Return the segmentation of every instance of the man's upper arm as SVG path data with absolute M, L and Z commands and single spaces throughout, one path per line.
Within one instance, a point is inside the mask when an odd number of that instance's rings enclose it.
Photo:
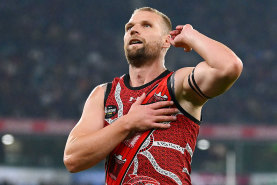
M 179 78 L 179 93 L 181 93 L 188 99 L 197 104 L 203 104 L 209 99 L 219 95 L 223 93 L 229 89 L 233 84 L 239 76 L 238 74 L 232 74 L 232 69 L 229 71 L 221 71 L 217 69 L 211 67 L 205 62 L 200 62 L 196 67 L 192 67 L 179 69 L 176 73 L 176 77 Z
M 184 85 L 188 84 L 192 89 L 194 87 L 199 94 L 204 98 L 208 99 L 219 95 L 223 93 L 229 89 L 237 79 L 240 75 L 235 72 L 239 70 L 233 69 L 231 69 L 237 67 L 235 66 L 231 66 L 230 64 L 230 68 L 224 70 L 210 67 L 206 62 L 201 62 L 194 68 L 190 75 L 190 79 L 187 79 L 188 83 L 184 84 Z M 191 86 L 189 83 L 190 81 L 192 84 Z
M 106 85 L 99 85 L 93 90 L 87 99 L 84 106 L 82 115 L 80 119 L 76 125 L 73 129 L 70 134 L 70 136 L 74 136 L 74 137 L 88 134 L 96 131 L 104 127 L 104 96 L 106 88 Z

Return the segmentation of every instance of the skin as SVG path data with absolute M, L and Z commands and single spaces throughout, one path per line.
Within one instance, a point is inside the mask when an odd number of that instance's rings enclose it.
M 195 66 L 195 78 L 196 82 L 204 94 L 210 97 L 214 97 L 223 93 L 229 89 L 239 76 L 242 70 L 242 63 L 232 50 L 220 43 L 202 34 L 196 30 L 190 25 L 179 25 L 171 33 L 166 33 L 164 25 L 160 16 L 152 12 L 142 11 L 137 11 L 130 19 L 126 26 L 124 38 L 124 50 L 135 54 L 140 49 L 144 47 L 151 49 L 160 48 L 157 52 L 152 53 L 146 59 L 129 62 L 130 85 L 134 87 L 140 86 L 153 80 L 165 70 L 164 59 L 167 49 L 171 46 L 184 48 L 184 51 L 188 52 L 192 50 L 196 51 L 204 60 Z M 70 172 L 78 172 L 84 170 L 93 166 L 108 156 L 111 151 L 130 134 L 139 131 L 145 131 L 153 128 L 158 129 L 167 129 L 171 126 L 159 122 L 166 121 L 173 121 L 177 118 L 171 115 L 179 111 L 174 108 L 166 108 L 174 103 L 170 101 L 159 102 L 148 105 L 140 105 L 145 98 L 145 94 L 138 98 L 128 113 L 117 120 L 111 125 L 104 127 L 104 96 L 106 85 L 98 85 L 89 96 L 85 104 L 81 118 L 69 135 L 64 152 L 64 161 L 65 165 Z M 187 77 L 192 71 L 193 67 L 185 67 L 176 71 L 175 78 L 175 91 L 176 97 L 181 106 L 189 113 L 196 118 L 200 120 L 201 110 L 207 99 L 198 96 L 190 87 L 187 81 Z M 138 39 L 143 42 L 134 46 L 129 44 L 132 39 Z

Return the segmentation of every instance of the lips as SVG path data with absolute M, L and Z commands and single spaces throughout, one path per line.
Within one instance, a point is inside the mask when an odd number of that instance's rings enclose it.
M 143 42 L 141 40 L 137 39 L 132 39 L 129 41 L 129 45 L 131 45 L 142 44 Z

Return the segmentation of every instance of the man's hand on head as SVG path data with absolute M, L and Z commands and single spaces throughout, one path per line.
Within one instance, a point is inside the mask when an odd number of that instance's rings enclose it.
M 184 48 L 184 51 L 189 52 L 193 49 L 189 46 L 190 33 L 193 29 L 193 27 L 189 24 L 185 24 L 187 25 L 180 25 L 176 26 L 176 29 L 171 31 L 170 33 L 171 37 L 170 41 L 171 45 L 176 46 L 174 47 L 179 47 Z

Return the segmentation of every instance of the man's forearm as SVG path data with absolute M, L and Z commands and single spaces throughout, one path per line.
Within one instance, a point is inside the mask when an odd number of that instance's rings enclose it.
M 193 29 L 189 34 L 191 35 L 187 38 L 189 38 L 187 42 L 192 48 L 194 50 L 205 60 L 210 67 L 217 69 L 223 70 L 233 68 L 237 65 L 241 65 L 241 61 L 233 51 L 223 44 L 208 37 L 204 35 L 196 30 Z
M 126 126 L 126 120 L 123 116 L 116 121 L 112 124 L 91 134 L 82 135 L 78 136 L 71 136 L 68 141 L 66 148 L 64 159 L 67 167 L 70 172 L 78 172 L 84 170 L 93 166 L 102 160 L 105 159 L 108 154 L 121 142 L 127 137 L 130 132 Z
M 141 105 L 146 96 L 144 92 L 140 98 L 139 96 L 134 104 L 131 107 L 128 114 L 124 115 L 108 126 L 104 127 L 99 127 L 94 131 L 88 132 L 86 129 L 84 129 L 94 125 L 90 125 L 90 121 L 86 119 L 77 124 L 76 130 L 73 129 L 71 133 L 65 148 L 64 157 L 64 162 L 67 168 L 71 172 L 77 172 L 91 167 L 108 156 L 111 151 L 130 134 L 137 132 L 141 132 L 152 129 L 166 129 L 170 127 L 170 125 L 161 123 L 159 122 L 168 122 L 175 121 L 176 117 L 171 115 L 176 113 L 179 111 L 175 108 L 166 108 L 174 104 L 172 101 L 162 101 L 147 105 Z M 82 129 L 78 129 L 78 125 L 85 125 Z

